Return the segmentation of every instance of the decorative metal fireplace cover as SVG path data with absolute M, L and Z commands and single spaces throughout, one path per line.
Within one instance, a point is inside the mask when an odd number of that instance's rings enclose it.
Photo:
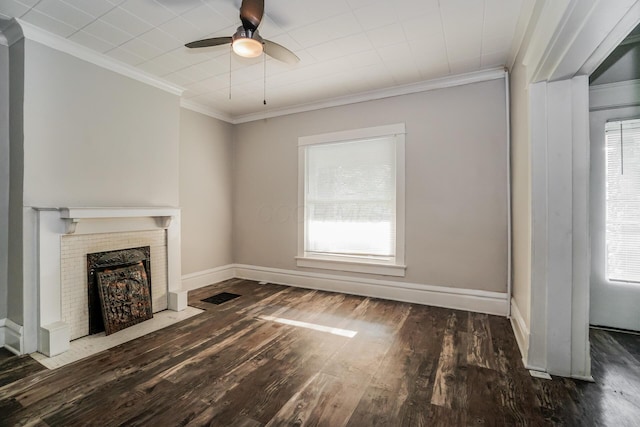
M 89 290 L 90 334 L 104 331 L 108 335 L 153 317 L 151 291 L 150 268 L 150 247 L 144 247 L 89 254 L 87 254 Z

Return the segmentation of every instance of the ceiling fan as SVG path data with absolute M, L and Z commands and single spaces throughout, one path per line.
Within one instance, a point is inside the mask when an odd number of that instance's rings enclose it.
M 274 42 L 262 38 L 259 33 L 258 28 L 262 19 L 264 11 L 264 0 L 242 0 L 240 11 L 240 18 L 242 23 L 232 37 L 220 37 L 210 38 L 191 42 L 184 45 L 188 48 L 198 48 L 216 46 L 231 43 L 233 51 L 240 56 L 248 58 L 256 57 L 264 53 L 276 59 L 289 64 L 294 64 L 299 62 L 299 58 L 292 52 L 286 48 Z

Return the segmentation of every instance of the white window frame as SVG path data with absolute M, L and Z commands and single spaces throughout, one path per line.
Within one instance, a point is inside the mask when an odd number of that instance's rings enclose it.
M 609 258 L 610 253 L 608 245 L 609 237 L 607 234 L 607 230 L 609 223 L 609 218 L 608 214 L 609 210 L 609 206 L 607 198 L 608 196 L 608 192 L 606 188 L 609 179 L 608 174 L 608 164 L 605 163 L 604 169 L 605 195 L 605 207 L 604 230 L 604 243 L 605 241 L 604 260 L 605 265 L 604 268 L 606 280 L 610 283 L 627 284 L 634 286 L 640 285 L 640 281 L 634 280 L 625 280 L 621 278 L 616 278 L 612 277 L 612 272 L 610 271 Z M 613 122 L 624 122 L 640 120 L 640 117 L 634 116 L 636 117 L 611 119 L 605 121 L 604 128 L 605 132 L 604 136 L 605 144 L 605 152 L 608 147 L 607 138 L 607 126 Z M 606 163 L 608 159 L 608 154 L 604 154 L 604 159 Z
M 405 123 L 396 124 L 365 128 L 300 137 L 298 141 L 298 248 L 296 261 L 297 267 L 302 267 L 403 277 L 406 269 L 405 259 Z M 306 214 L 305 191 L 305 175 L 306 155 L 305 146 L 360 140 L 394 136 L 396 144 L 396 240 L 395 257 L 387 261 L 373 258 L 333 255 L 322 255 L 305 253 L 305 222 Z

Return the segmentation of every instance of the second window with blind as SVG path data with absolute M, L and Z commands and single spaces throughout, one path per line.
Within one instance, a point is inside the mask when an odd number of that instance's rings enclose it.
M 606 242 L 607 274 L 609 280 L 616 281 L 640 283 L 640 118 L 631 120 L 611 121 L 606 124 Z
M 405 129 L 404 124 L 391 125 L 303 137 L 299 138 L 299 199 L 300 211 L 297 266 L 396 276 L 404 276 L 404 147 Z

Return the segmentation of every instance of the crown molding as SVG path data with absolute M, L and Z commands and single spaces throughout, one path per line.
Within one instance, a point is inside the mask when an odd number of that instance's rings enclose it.
M 0 28 L 0 44 L 7 46 L 11 46 L 16 42 L 24 38 L 23 30 L 19 24 L 15 19 L 11 19 L 6 25 Z
M 506 71 L 502 68 L 497 68 L 481 71 L 435 79 L 378 90 L 370 91 L 342 97 L 338 97 L 326 100 L 277 109 L 272 110 L 265 112 L 251 113 L 245 115 L 235 116 L 232 121 L 233 124 L 239 124 L 263 119 L 340 106 L 387 98 L 457 86 L 486 81 L 504 78 Z
M 533 24 L 531 38 L 526 48 L 526 52 L 523 57 L 523 64 L 527 67 L 526 72 L 528 82 L 534 82 L 544 80 L 542 76 L 544 72 L 543 68 L 551 63 L 550 56 L 557 51 L 561 51 L 560 46 L 565 40 L 561 38 L 561 34 L 565 29 L 578 0 L 558 0 L 556 1 L 542 1 L 540 13 Z
M 25 39 L 30 40 L 75 57 L 103 68 L 157 88 L 178 96 L 181 96 L 184 89 L 164 80 L 102 54 L 89 49 L 72 41 L 51 33 L 16 18 L 15 20 L 21 28 Z
M 492 69 L 423 81 L 415 83 L 372 91 L 341 97 L 333 98 L 321 101 L 270 110 L 266 112 L 251 113 L 237 116 L 233 116 L 195 102 L 181 99 L 181 107 L 221 120 L 233 124 L 240 124 L 253 121 L 328 108 L 393 97 L 463 85 L 504 78 L 506 74 L 505 68 L 494 68 Z
M 180 107 L 202 114 L 206 115 L 213 118 L 233 124 L 234 123 L 233 119 L 229 114 L 225 113 L 204 105 L 187 100 L 183 98 L 180 101 Z
M 507 62 L 507 68 L 512 69 L 519 54 L 523 47 L 530 26 L 534 20 L 534 15 L 536 11 L 536 7 L 539 3 L 535 0 L 524 0 L 522 4 L 519 17 Z
M 631 7 L 625 10 L 625 14 L 609 32 L 580 70 L 581 74 L 591 75 L 608 56 L 619 46 L 637 41 L 636 36 L 628 37 L 628 35 L 638 24 L 638 20 L 640 16 L 640 1 L 636 1 Z M 607 10 L 607 14 L 611 14 L 614 10 Z
M 539 15 L 534 19 L 531 39 L 526 47 L 523 62 L 527 67 L 527 82 L 554 81 L 567 79 L 579 75 L 590 75 L 600 64 L 625 38 L 636 25 L 640 14 L 640 0 L 615 1 L 595 0 L 586 1 L 578 0 L 556 0 L 552 1 L 544 1 Z

